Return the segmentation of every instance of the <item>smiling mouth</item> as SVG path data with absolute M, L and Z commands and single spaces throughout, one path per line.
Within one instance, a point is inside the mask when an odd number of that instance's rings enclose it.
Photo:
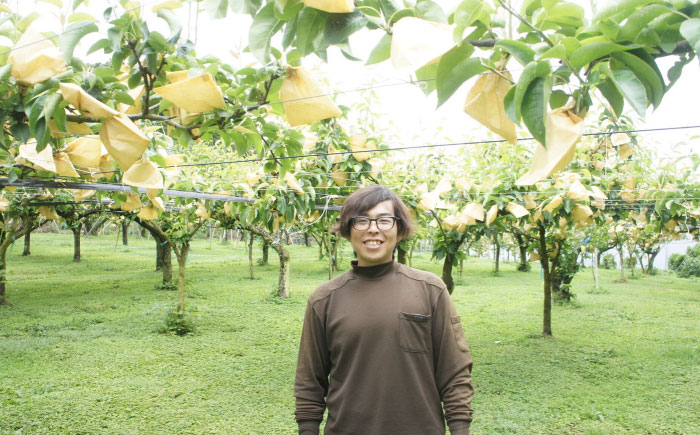
M 373 247 L 382 245 L 384 242 L 376 240 L 369 240 L 362 243 L 366 246 Z

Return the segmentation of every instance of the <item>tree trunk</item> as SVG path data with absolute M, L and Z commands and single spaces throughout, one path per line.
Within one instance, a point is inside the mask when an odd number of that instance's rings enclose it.
M 333 278 L 333 272 L 334 270 L 333 263 L 334 265 L 332 253 L 331 238 L 331 232 L 330 227 L 328 231 L 324 236 L 324 239 L 326 247 L 326 254 L 328 258 L 328 262 L 329 280 Z
M 397 244 L 397 251 L 398 257 L 397 259 L 398 263 L 402 264 L 406 264 L 406 259 L 407 253 L 405 249 L 400 245 L 402 244 Z
M 442 278 L 448 290 L 449 294 L 452 294 L 454 287 L 454 282 L 452 276 L 452 269 L 455 257 L 454 253 L 447 253 L 444 260 L 442 272 Z
M 499 271 L 500 255 L 500 244 L 497 236 L 494 236 L 494 248 L 495 246 L 494 253 L 494 273 L 498 273 Z
M 310 247 L 311 245 L 310 237 L 309 237 L 308 233 L 304 233 L 304 242 L 305 246 Z
M 284 298 L 288 298 L 289 296 L 290 257 L 289 252 L 285 249 L 281 238 L 280 243 L 274 246 L 273 246 L 279 257 L 279 267 L 278 296 Z
M 6 259 L 7 250 L 12 242 L 17 238 L 24 236 L 25 233 L 28 227 L 26 226 L 22 229 L 18 229 L 18 223 L 15 221 L 10 224 L 5 220 L 3 229 L 0 229 L 0 305 L 4 305 L 8 303 L 6 297 L 7 264 Z
M 279 256 L 280 266 L 279 279 L 278 296 L 284 298 L 289 298 L 289 284 L 290 268 L 289 255 L 287 251 L 282 248 L 282 252 L 278 252 Z
M 411 244 L 408 255 L 408 263 L 409 267 L 412 267 L 412 261 L 414 249 L 417 243 L 418 238 L 414 238 L 411 243 Z
M 598 248 L 595 248 L 593 261 L 592 262 L 592 268 L 594 281 L 596 290 L 599 289 L 599 266 L 600 252 Z
M 71 228 L 74 238 L 74 253 L 73 262 L 81 262 L 81 237 L 82 223 L 80 223 L 76 226 Z
M 250 274 L 250 279 L 253 280 L 255 279 L 254 273 L 253 254 L 253 248 L 254 240 L 255 236 L 253 232 L 250 232 L 250 236 L 249 240 L 248 251 L 249 266 Z
M 158 271 L 163 269 L 164 256 L 164 245 L 156 238 L 155 237 L 156 245 L 156 251 L 157 255 L 156 260 L 156 267 L 155 271 Z
M 128 234 L 129 222 L 126 220 L 122 220 L 121 224 L 122 230 L 122 242 L 124 246 L 128 246 Z
M 178 276 L 178 305 L 177 309 L 180 316 L 184 315 L 185 307 L 185 269 L 186 261 L 189 249 L 189 243 L 185 243 L 179 250 L 176 250 L 176 256 L 178 263 L 178 267 L 179 271 Z
M 334 271 L 338 271 L 338 249 L 340 244 L 341 238 L 338 236 L 331 236 L 332 244 L 332 257 L 331 255 L 332 260 L 331 265 Z
M 460 280 L 463 276 L 463 271 L 464 259 L 460 258 L 459 261 L 459 274 Z
M 4 305 L 8 303 L 6 299 L 6 268 L 7 270 L 6 261 L 6 256 L 7 246 L 3 243 L 0 247 L 0 305 Z
M 27 231 L 27 232 L 24 237 L 24 249 L 22 255 L 25 256 L 29 256 L 31 253 L 30 249 L 31 245 L 31 231 Z
M 515 239 L 518 246 L 519 256 L 519 262 L 517 270 L 522 272 L 526 272 L 530 270 L 530 265 L 528 259 L 527 250 L 528 244 L 524 236 L 516 232 L 513 232 L 514 239 Z
M 546 242 L 546 228 L 541 224 L 539 224 L 540 263 L 543 271 L 543 290 L 544 294 L 543 311 L 543 326 L 542 335 L 547 336 L 552 336 L 551 317 L 551 272 L 550 268 Z
M 618 246 L 619 257 L 620 265 L 620 282 L 626 282 L 625 274 L 624 273 L 624 256 L 623 251 L 621 246 Z
M 266 267 L 269 263 L 269 248 L 270 244 L 268 242 L 264 241 L 263 240 L 262 251 L 262 256 L 261 265 Z M 282 242 L 282 238 L 280 234 L 280 243 Z
M 161 257 L 162 282 L 165 286 L 172 282 L 172 249 L 169 243 L 165 241 L 166 242 L 158 244 Z
M 648 257 L 648 262 L 646 272 L 646 274 L 650 275 L 653 273 L 654 267 L 655 258 L 656 258 L 660 251 L 660 249 L 656 249 L 651 251 L 647 253 Z

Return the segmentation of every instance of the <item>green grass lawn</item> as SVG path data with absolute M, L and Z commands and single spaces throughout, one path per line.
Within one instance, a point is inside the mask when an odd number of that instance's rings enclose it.
M 308 294 L 327 278 L 326 261 L 318 261 L 318 249 L 292 246 L 291 297 L 285 301 L 273 296 L 277 280 L 276 255 L 270 250 L 270 266 L 256 267 L 257 280 L 249 280 L 245 245 L 196 240 L 188 265 L 188 306 L 197 326 L 197 333 L 183 337 L 159 334 L 167 308 L 175 304 L 176 292 L 155 289 L 161 274 L 155 271 L 155 242 L 132 236 L 129 247 L 115 244 L 117 235 L 83 238 L 83 262 L 72 263 L 72 235 L 33 234 L 32 256 L 21 257 L 21 242 L 14 245 L 8 259 L 8 306 L 0 306 L 0 434 L 155 433 L 295 434 L 292 389 L 303 312 Z M 468 259 L 453 296 L 464 325 L 474 361 L 474 434 L 700 434 L 700 282 L 662 273 L 616 285 L 617 271 L 601 271 L 602 291 L 592 291 L 591 270 L 581 271 L 574 281 L 575 303 L 553 308 L 553 338 L 541 338 L 542 294 L 539 270 L 516 272 L 514 264 L 503 264 L 500 276 L 493 276 L 488 260 Z M 440 267 L 427 253 L 415 257 L 413 266 L 439 273 Z M 351 259 L 345 243 L 343 265 Z

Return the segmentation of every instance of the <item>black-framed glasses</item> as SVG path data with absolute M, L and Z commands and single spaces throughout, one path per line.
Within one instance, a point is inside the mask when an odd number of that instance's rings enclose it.
M 394 226 L 396 221 L 401 219 L 394 216 L 383 216 L 375 219 L 367 217 L 361 216 L 357 216 L 350 219 L 351 223 L 354 229 L 360 231 L 368 231 L 373 220 L 376 224 L 377 229 L 382 231 L 391 230 Z

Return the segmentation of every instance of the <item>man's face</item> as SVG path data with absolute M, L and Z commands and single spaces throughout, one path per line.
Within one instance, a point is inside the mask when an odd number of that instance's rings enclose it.
M 390 262 L 395 245 L 401 240 L 398 234 L 398 223 L 395 223 L 393 227 L 389 230 L 379 230 L 376 221 L 371 221 L 369 229 L 362 231 L 357 230 L 351 225 L 349 240 L 357 256 L 359 266 L 372 266 Z M 384 216 L 394 216 L 394 210 L 392 201 L 388 200 L 379 203 L 364 213 L 361 215 L 367 217 L 374 219 Z

